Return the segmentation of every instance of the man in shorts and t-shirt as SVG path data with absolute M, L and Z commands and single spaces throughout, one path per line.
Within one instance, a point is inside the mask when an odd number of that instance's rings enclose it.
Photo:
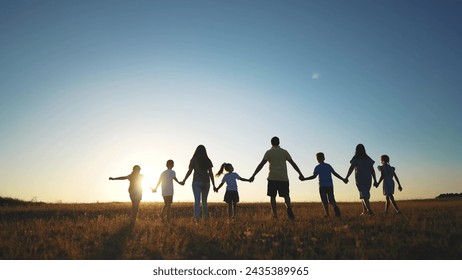
M 270 196 L 270 201 L 272 210 L 273 218 L 277 218 L 277 212 L 276 195 L 279 194 L 279 197 L 284 197 L 289 219 L 294 220 L 294 215 L 291 206 L 288 175 L 286 162 L 290 163 L 294 169 L 302 178 L 303 176 L 300 170 L 287 151 L 283 149 L 279 146 L 280 142 L 278 137 L 273 137 L 271 140 L 272 148 L 266 152 L 261 162 L 257 167 L 254 173 L 248 181 L 253 182 L 256 175 L 263 167 L 269 161 L 269 171 L 268 180 L 267 195 Z

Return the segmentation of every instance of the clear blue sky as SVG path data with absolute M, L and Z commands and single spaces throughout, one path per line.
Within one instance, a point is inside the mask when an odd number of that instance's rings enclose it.
M 183 179 L 190 158 L 198 144 L 205 144 L 216 171 L 222 162 L 231 162 L 242 177 L 250 177 L 266 150 L 270 148 L 270 137 L 280 136 L 282 147 L 289 151 L 306 176 L 311 175 L 316 162 L 315 154 L 321 150 L 339 174 L 345 176 L 356 144 L 363 143 L 371 157 L 378 163 L 380 154 L 388 154 L 404 187 L 396 199 L 430 198 L 445 192 L 461 192 L 462 144 L 462 78 L 462 2 L 454 0 L 430 1 L 102 1 L 3 1 L 0 6 L 0 195 L 29 200 L 75 202 L 128 201 L 127 182 L 106 180 L 111 176 L 128 175 L 135 164 L 141 165 L 147 188 L 155 184 L 168 159 L 173 159 L 179 179 Z M 266 201 L 267 165 L 252 184 L 240 182 L 241 201 Z M 299 183 L 296 173 L 289 168 L 292 198 L 296 201 L 318 201 L 317 180 Z M 358 201 L 353 177 L 348 186 L 335 179 L 335 192 L 338 201 Z M 175 201 L 192 201 L 190 181 L 184 187 L 176 186 Z M 161 201 L 161 195 L 145 192 L 143 201 Z M 379 188 L 372 192 L 372 200 L 384 200 Z M 223 193 L 211 193 L 210 201 L 222 201 Z

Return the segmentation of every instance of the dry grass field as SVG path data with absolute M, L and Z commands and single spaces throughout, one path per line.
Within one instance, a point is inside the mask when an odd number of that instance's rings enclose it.
M 0 259 L 91 259 L 282 259 L 354 259 L 376 259 L 380 260 L 403 259 L 460 259 L 462 255 L 462 200 L 437 200 L 398 201 L 403 214 L 398 216 L 391 211 L 388 215 L 380 214 L 384 203 L 372 203 L 377 214 L 369 217 L 360 217 L 361 203 L 338 203 L 343 213 L 341 218 L 323 217 L 320 203 L 294 203 L 295 221 L 289 221 L 286 217 L 283 204 L 279 205 L 280 218 L 276 221 L 271 218 L 269 203 L 238 203 L 238 219 L 228 223 L 226 203 L 210 204 L 210 219 L 196 223 L 192 219 L 192 203 L 174 203 L 173 220 L 169 223 L 162 223 L 159 217 L 162 204 L 144 202 L 141 206 L 138 219 L 134 225 L 129 224 L 130 203 L 60 204 L 28 203 L 0 206 Z

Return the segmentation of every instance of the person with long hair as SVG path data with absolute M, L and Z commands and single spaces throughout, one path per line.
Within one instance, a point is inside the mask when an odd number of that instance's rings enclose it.
M 345 179 L 348 181 L 349 176 L 352 174 L 353 170 L 355 171 L 355 177 L 356 185 L 360 195 L 360 199 L 362 200 L 363 211 L 360 215 L 374 215 L 370 205 L 370 191 L 372 184 L 372 178 L 374 181 L 374 185 L 377 183 L 375 170 L 374 170 L 373 166 L 375 162 L 367 155 L 365 148 L 363 144 L 358 144 L 356 147 L 355 154 L 349 163 L 351 164 Z
M 142 183 L 144 176 L 140 173 L 141 169 L 139 165 L 135 165 L 130 175 L 119 177 L 110 177 L 109 180 L 129 180 L 130 184 L 128 190 L 132 204 L 131 217 L 131 222 L 134 223 L 136 219 L 139 207 L 140 202 L 142 199 Z
M 215 190 L 215 183 L 212 169 L 213 165 L 207 154 L 205 146 L 199 145 L 196 149 L 194 154 L 191 159 L 189 164 L 189 168 L 186 175 L 182 182 L 184 184 L 194 170 L 192 186 L 194 197 L 194 216 L 196 223 L 200 218 L 200 205 L 202 200 L 202 216 L 205 220 L 208 216 L 208 206 L 207 201 L 208 195 L 210 188 L 210 180 Z

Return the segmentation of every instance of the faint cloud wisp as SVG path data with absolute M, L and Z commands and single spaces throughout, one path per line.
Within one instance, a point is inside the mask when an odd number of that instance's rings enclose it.
M 321 74 L 317 72 L 314 72 L 312 75 L 312 79 L 314 80 L 318 80 L 320 78 Z

